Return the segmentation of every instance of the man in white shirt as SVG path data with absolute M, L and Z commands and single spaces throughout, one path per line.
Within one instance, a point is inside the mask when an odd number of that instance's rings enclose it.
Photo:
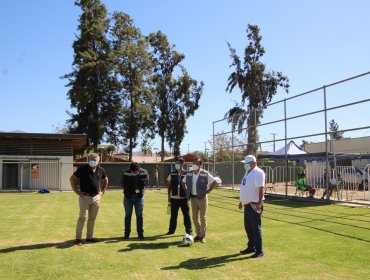
M 240 211 L 244 207 L 244 225 L 248 238 L 247 248 L 239 252 L 243 254 L 255 253 L 250 258 L 256 258 L 264 256 L 262 245 L 262 235 L 261 218 L 263 210 L 264 191 L 265 181 L 265 174 L 263 170 L 257 167 L 256 158 L 252 155 L 248 155 L 242 162 L 246 171 L 240 186 L 240 198 L 239 207 Z
M 192 172 L 188 172 L 182 181 L 188 198 L 191 200 L 192 216 L 193 223 L 195 227 L 196 232 L 196 236 L 193 241 L 199 241 L 202 243 L 206 242 L 205 235 L 206 237 L 207 221 L 208 195 L 212 190 L 218 184 L 215 178 L 207 171 L 201 168 L 202 164 L 202 159 L 194 159 Z

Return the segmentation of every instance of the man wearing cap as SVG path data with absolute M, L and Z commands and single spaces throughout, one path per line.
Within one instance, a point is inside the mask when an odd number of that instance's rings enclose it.
M 132 162 L 128 170 L 124 170 L 122 176 L 121 181 L 123 189 L 124 195 L 124 200 L 123 202 L 125 211 L 124 234 L 124 239 L 129 239 L 131 231 L 131 219 L 132 215 L 133 207 L 135 207 L 136 220 L 137 227 L 137 231 L 139 239 L 144 239 L 143 220 L 143 216 L 144 198 L 143 198 L 145 187 L 148 184 L 149 178 L 147 170 L 140 168 L 140 164 L 136 162 Z
M 76 227 L 76 245 L 81 246 L 83 241 L 81 241 L 83 228 L 87 218 L 87 227 L 86 242 L 98 242 L 99 240 L 93 237 L 94 228 L 95 222 L 99 209 L 101 196 L 105 193 L 108 183 L 108 178 L 106 175 L 105 171 L 99 164 L 100 158 L 98 154 L 92 153 L 89 157 L 89 164 L 81 167 L 76 170 L 70 178 L 70 182 L 73 190 L 79 197 L 79 202 L 80 212 Z M 78 190 L 77 186 L 79 182 L 80 187 Z
M 263 170 L 257 167 L 256 158 L 252 155 L 248 155 L 242 162 L 246 171 L 240 186 L 240 198 L 239 207 L 240 211 L 244 207 L 244 225 L 248 240 L 247 248 L 239 252 L 242 254 L 247 254 L 254 253 L 250 258 L 256 258 L 264 256 L 262 245 L 262 235 L 261 218 L 263 210 L 264 191 L 265 181 L 265 174 Z
M 185 160 L 181 157 L 176 160 L 175 166 L 175 170 L 170 173 L 167 179 L 168 185 L 168 202 L 171 206 L 171 214 L 169 228 L 167 235 L 174 234 L 176 230 L 177 224 L 177 220 L 179 208 L 181 209 L 183 216 L 184 224 L 186 233 L 192 235 L 192 229 L 190 217 L 190 212 L 189 205 L 185 190 L 181 185 L 182 180 L 186 175 L 186 170 L 183 168 Z
M 192 171 L 187 173 L 183 180 L 183 185 L 186 191 L 187 197 L 191 199 L 192 217 L 193 223 L 197 234 L 193 241 L 199 241 L 202 243 L 206 242 L 207 217 L 208 201 L 208 195 L 212 190 L 218 184 L 215 178 L 207 171 L 201 168 L 202 164 L 202 159 L 195 158 L 193 162 Z

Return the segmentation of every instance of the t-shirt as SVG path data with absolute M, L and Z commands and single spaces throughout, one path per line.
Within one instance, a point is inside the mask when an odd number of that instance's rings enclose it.
M 80 188 L 81 192 L 82 192 L 94 195 L 98 194 L 101 190 L 101 179 L 104 179 L 106 176 L 105 170 L 101 167 L 97 166 L 95 173 L 89 165 L 84 165 L 76 170 L 73 175 L 80 179 Z
M 259 201 L 259 188 L 265 186 L 265 175 L 264 171 L 256 166 L 248 173 L 245 173 L 240 186 L 240 200 L 243 204 L 247 204 L 251 202 L 255 202 L 255 203 Z

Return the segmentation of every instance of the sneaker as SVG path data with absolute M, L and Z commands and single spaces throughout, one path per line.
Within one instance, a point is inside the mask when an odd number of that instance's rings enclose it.
M 127 234 L 125 234 L 123 238 L 124 240 L 128 240 L 129 239 L 129 235 Z
M 200 241 L 202 243 L 206 243 L 206 241 L 205 237 L 202 237 Z
M 96 238 L 89 238 L 91 239 L 86 239 L 86 242 L 89 243 L 95 243 L 100 242 L 100 240 Z
M 265 256 L 264 255 L 264 254 L 262 251 L 261 253 L 257 253 L 253 254 L 250 258 L 257 258 Z
M 82 246 L 82 240 L 80 239 L 76 239 L 75 241 L 75 245 L 80 246 Z
M 255 249 L 253 248 L 246 248 L 245 250 L 241 250 L 240 253 L 244 255 L 245 254 L 255 253 Z
M 200 241 L 201 239 L 201 237 L 197 236 L 195 236 L 194 241 L 197 242 L 195 241 Z

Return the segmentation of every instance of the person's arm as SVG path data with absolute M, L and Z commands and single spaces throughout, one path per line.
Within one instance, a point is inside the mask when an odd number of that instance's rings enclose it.
M 243 204 L 240 200 L 238 207 L 240 211 L 243 207 Z
M 81 197 L 85 195 L 77 189 L 78 179 L 75 175 L 72 175 L 70 178 L 70 180 L 71 186 L 74 192 Z
M 170 203 L 171 193 L 171 174 L 170 174 L 167 179 L 167 189 L 168 199 L 168 203 Z
M 214 188 L 215 187 L 217 186 L 217 182 L 215 181 L 214 180 L 207 191 L 207 194 L 211 192 Z
M 102 185 L 102 189 L 100 193 L 100 195 L 103 195 L 105 192 L 107 188 L 109 180 L 107 176 L 104 178 L 103 177 Z
M 262 206 L 262 202 L 264 194 L 264 187 L 262 186 L 260 187 L 259 188 L 259 197 L 258 201 L 256 205 L 256 208 L 254 209 L 255 211 L 260 213 Z

